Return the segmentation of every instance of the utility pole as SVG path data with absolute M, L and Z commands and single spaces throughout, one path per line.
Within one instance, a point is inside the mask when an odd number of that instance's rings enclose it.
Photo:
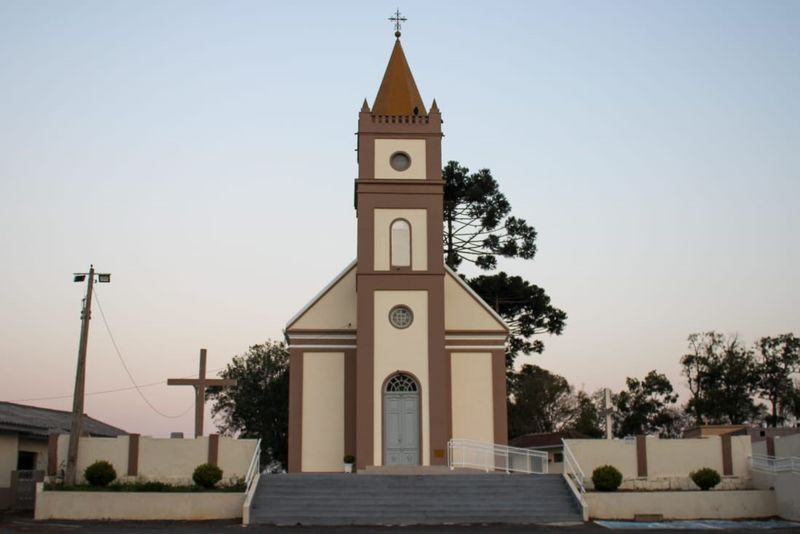
M 612 431 L 612 427 L 613 423 L 612 414 L 613 409 L 612 408 L 611 390 L 608 388 L 604 388 L 604 405 L 605 409 L 606 429 L 606 439 L 611 440 L 613 436 Z
M 76 481 L 76 474 L 79 440 L 82 433 L 82 420 L 84 408 L 85 375 L 88 340 L 89 322 L 91 318 L 91 308 L 95 270 L 91 264 L 89 273 L 75 273 L 74 282 L 82 282 L 88 277 L 86 295 L 84 299 L 81 315 L 81 327 L 78 358 L 73 403 L 71 427 L 64 485 L 74 485 Z M 110 274 L 98 274 L 99 282 L 110 282 Z

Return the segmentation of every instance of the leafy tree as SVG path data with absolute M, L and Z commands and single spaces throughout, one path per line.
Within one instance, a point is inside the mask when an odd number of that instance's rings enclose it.
M 676 414 L 674 408 L 678 395 L 674 393 L 672 385 L 665 375 L 652 370 L 647 374 L 643 380 L 627 377 L 626 382 L 627 390 L 623 390 L 617 395 L 614 402 L 616 410 L 615 418 L 616 428 L 615 434 L 619 437 L 631 435 L 656 433 L 663 437 L 668 437 L 671 433 Z
M 773 428 L 785 419 L 785 414 L 790 411 L 797 393 L 793 379 L 793 375 L 800 371 L 800 339 L 790 333 L 772 337 L 763 337 L 755 344 L 758 355 L 759 376 L 758 381 L 759 393 L 771 403 L 771 415 L 766 419 Z
M 205 398 L 213 400 L 212 414 L 222 434 L 246 438 L 260 438 L 262 442 L 262 465 L 277 461 L 286 467 L 288 450 L 289 355 L 285 343 L 269 341 L 262 344 L 251 346 L 246 353 L 236 356 L 220 374 L 223 378 L 236 379 L 237 385 L 209 389 Z
M 739 424 L 756 419 L 759 413 L 759 408 L 753 400 L 759 384 L 758 371 L 753 352 L 742 345 L 737 336 L 727 336 L 714 332 L 692 334 L 688 337 L 690 352 L 681 357 L 682 372 L 687 378 L 692 397 L 687 404 L 687 409 L 692 412 L 698 424 L 708 423 L 717 424 Z
M 514 357 L 521 352 L 525 354 L 544 352 L 544 345 L 541 340 L 531 340 L 532 335 L 546 333 L 560 335 L 565 327 L 566 313 L 552 306 L 550 298 L 543 289 L 522 279 L 518 276 L 508 276 L 504 271 L 493 275 L 482 275 L 468 280 L 469 286 L 502 316 L 511 329 L 512 334 L 509 339 L 507 351 L 507 365 L 511 367 Z
M 489 270 L 497 268 L 497 257 L 532 259 L 536 252 L 536 231 L 523 220 L 510 215 L 512 207 L 487 168 L 471 174 L 468 169 L 451 160 L 443 169 L 443 177 L 445 181 L 444 202 L 444 243 L 446 264 L 455 270 L 465 260 L 483 269 Z
M 588 437 L 595 438 L 603 437 L 604 433 L 601 427 L 601 421 L 603 418 L 593 398 L 581 390 L 577 395 L 576 400 L 577 405 L 575 418 L 572 424 L 572 429 Z
M 511 377 L 509 388 L 510 397 L 508 407 L 509 436 L 513 438 L 530 433 L 551 432 L 561 430 L 569 426 L 576 417 L 576 405 L 573 389 L 564 377 L 550 372 L 538 366 L 527 364 Z
M 511 215 L 511 206 L 488 168 L 472 173 L 455 161 L 451 161 L 442 169 L 445 186 L 443 208 L 444 226 L 443 244 L 445 261 L 454 271 L 466 261 L 484 270 L 496 270 L 498 257 L 532 259 L 536 252 L 536 230 L 524 220 Z M 550 298 L 543 289 L 517 276 L 510 276 L 503 272 L 464 279 L 479 295 L 503 317 L 512 329 L 507 351 L 507 365 L 510 370 L 517 354 L 542 353 L 545 344 L 540 340 L 531 340 L 532 336 L 545 333 L 560 335 L 563 331 L 567 317 L 566 313 L 552 305 Z

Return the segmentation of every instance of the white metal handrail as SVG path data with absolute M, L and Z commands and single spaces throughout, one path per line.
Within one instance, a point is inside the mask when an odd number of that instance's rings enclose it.
M 497 470 L 512 473 L 544 474 L 548 472 L 548 456 L 547 452 L 464 439 L 453 439 L 448 442 L 448 466 L 452 469 L 459 467 L 485 470 L 487 472 Z
M 246 491 L 249 491 L 251 485 L 253 481 L 260 471 L 260 459 L 261 439 L 257 440 L 255 448 L 254 453 L 247 471 L 245 477 Z
M 565 480 L 572 491 L 582 510 L 583 519 L 588 522 L 588 507 L 584 495 L 586 493 L 585 484 L 586 477 L 569 446 L 564 439 L 562 439 L 563 451 L 563 475 Z
M 245 479 L 246 490 L 245 491 L 245 498 L 242 509 L 243 525 L 247 526 L 250 522 L 250 509 L 253 497 L 257 488 L 259 479 L 260 467 L 261 439 L 258 439 Z
M 800 474 L 800 457 L 779 457 L 764 455 L 750 455 L 751 468 L 754 470 L 775 473 L 782 473 L 789 472 L 795 474 Z
M 586 477 L 580 466 L 575 458 L 573 453 L 567 443 L 562 438 L 564 467 L 563 472 L 565 476 L 571 478 L 574 482 L 582 495 L 586 492 L 585 487 L 585 483 Z

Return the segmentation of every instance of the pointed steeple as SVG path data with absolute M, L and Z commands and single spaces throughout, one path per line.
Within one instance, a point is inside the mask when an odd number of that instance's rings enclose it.
M 416 115 L 427 115 L 425 107 L 404 54 L 399 38 L 395 43 L 381 84 L 371 111 L 373 115 L 411 116 Z

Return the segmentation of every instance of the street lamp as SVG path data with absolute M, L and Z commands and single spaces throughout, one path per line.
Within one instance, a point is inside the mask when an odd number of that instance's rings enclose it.
M 81 327 L 78 360 L 76 376 L 67 463 L 64 481 L 65 485 L 74 485 L 76 481 L 76 469 L 79 439 L 82 432 L 82 418 L 84 406 L 85 374 L 89 322 L 91 318 L 91 307 L 93 287 L 96 275 L 98 283 L 110 283 L 110 273 L 95 273 L 94 266 L 90 265 L 89 273 L 73 273 L 73 282 L 82 282 L 87 281 L 87 290 L 81 314 Z

